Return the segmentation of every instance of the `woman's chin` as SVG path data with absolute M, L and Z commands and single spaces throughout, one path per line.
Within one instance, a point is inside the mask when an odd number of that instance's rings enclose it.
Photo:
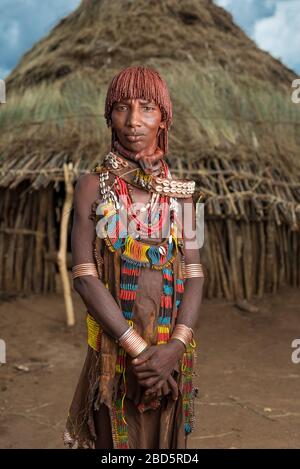
M 133 141 L 131 142 L 127 140 L 122 143 L 124 147 L 130 151 L 135 152 L 139 152 L 146 148 L 144 142 L 140 141 L 133 142 Z

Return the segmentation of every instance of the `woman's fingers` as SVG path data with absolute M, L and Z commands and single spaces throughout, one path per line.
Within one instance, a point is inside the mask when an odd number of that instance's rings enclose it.
M 133 364 L 134 371 L 137 372 L 152 371 L 150 370 L 149 369 L 149 365 L 146 363 L 142 363 L 140 364 Z
M 164 382 L 164 380 L 159 380 L 158 382 L 151 387 L 149 387 L 145 393 L 147 395 L 154 393 L 156 393 L 158 390 L 159 389 L 163 386 Z
M 143 380 L 138 379 L 139 384 L 147 388 L 151 388 L 152 386 L 156 386 L 158 382 L 159 382 L 161 378 L 157 377 L 149 377 L 151 378 L 141 379 Z
M 168 382 L 164 382 L 163 386 L 162 387 L 162 391 L 164 396 L 168 395 L 170 393 L 170 389 L 167 383 Z
M 171 389 L 172 397 L 175 400 L 179 399 L 178 398 L 178 386 L 176 382 L 172 376 L 169 376 L 168 381 L 167 379 L 170 389 Z
M 150 367 L 148 362 L 137 363 L 133 361 L 132 364 L 136 372 L 152 371 L 154 370 Z
M 145 364 L 150 357 L 152 356 L 155 351 L 154 347 L 151 347 L 151 346 L 137 356 L 139 357 L 134 358 L 132 361 L 132 365 L 136 367 L 142 364 Z
M 178 386 L 176 382 L 171 375 L 167 380 L 168 381 L 162 380 L 160 380 L 155 384 L 148 388 L 145 394 L 148 395 L 161 392 L 161 394 L 165 396 L 169 394 L 171 391 L 173 400 L 177 400 L 178 398 Z
M 137 379 L 144 379 L 156 376 L 157 374 L 153 371 L 141 371 L 139 372 L 135 370 L 133 370 L 135 375 L 139 378 Z

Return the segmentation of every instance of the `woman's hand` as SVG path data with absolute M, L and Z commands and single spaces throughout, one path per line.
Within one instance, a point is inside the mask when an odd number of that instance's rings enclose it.
M 165 396 L 171 393 L 173 400 L 177 400 L 178 398 L 178 386 L 176 382 L 172 376 L 170 375 L 168 379 L 162 384 L 161 388 L 157 389 L 154 386 L 146 391 L 145 394 L 148 395 L 152 393 L 156 393 L 157 396 Z
M 174 378 L 170 375 L 169 377 L 163 384 L 160 388 L 152 388 L 145 391 L 145 389 L 141 387 L 139 389 L 142 391 L 138 394 L 135 399 L 135 405 L 145 402 L 147 403 L 152 400 L 171 394 L 173 400 L 177 401 L 178 397 L 178 386 Z
M 181 359 L 184 352 L 185 351 L 184 344 L 177 340 L 172 340 L 166 344 L 151 346 L 144 352 L 141 353 L 138 358 L 135 358 L 132 362 L 134 372 L 140 385 L 147 388 L 153 392 L 157 392 L 163 386 L 170 376 L 174 369 L 177 362 Z

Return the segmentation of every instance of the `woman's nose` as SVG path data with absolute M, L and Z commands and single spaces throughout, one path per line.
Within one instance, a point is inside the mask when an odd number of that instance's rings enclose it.
M 140 125 L 140 118 L 139 113 L 137 109 L 131 109 L 128 114 L 127 119 L 127 126 L 131 127 L 135 127 Z

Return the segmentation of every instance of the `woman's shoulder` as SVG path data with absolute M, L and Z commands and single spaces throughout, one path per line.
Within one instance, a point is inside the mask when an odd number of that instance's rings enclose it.
M 101 179 L 101 173 L 99 172 L 90 172 L 85 174 L 84 174 L 79 177 L 76 184 L 75 191 L 77 188 L 77 191 L 86 192 L 87 194 L 91 193 L 95 193 L 95 191 L 99 191 L 101 187 L 100 183 L 102 182 Z M 116 176 L 112 173 L 108 171 L 108 178 L 104 180 L 105 184 L 110 185 L 114 182 Z
M 98 190 L 99 182 L 99 175 L 95 173 L 87 173 L 82 175 L 77 179 L 77 180 L 75 188 L 75 193 L 79 193 L 88 195 L 89 194 L 94 193 Z

